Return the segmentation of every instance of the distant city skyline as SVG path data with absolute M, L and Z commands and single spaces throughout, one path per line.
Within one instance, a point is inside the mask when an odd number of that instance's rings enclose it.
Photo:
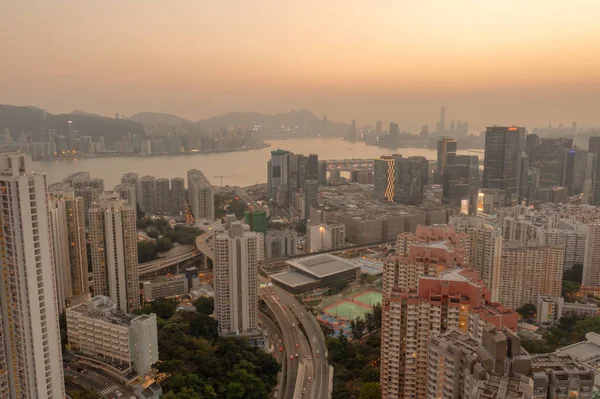
M 568 4 L 557 0 L 543 0 L 490 2 L 470 0 L 447 2 L 416 2 L 383 0 L 373 4 L 307 1 L 300 4 L 263 1 L 257 4 L 237 0 L 207 7 L 199 1 L 181 0 L 177 4 L 110 0 L 83 4 L 74 0 L 58 0 L 34 5 L 8 0 L 0 6 L 0 34 L 7 39 L 0 60 L 4 68 L 0 80 L 0 103 L 38 106 L 56 114 L 76 109 L 108 115 L 131 115 L 142 110 L 171 113 L 194 121 L 230 111 L 281 112 L 304 108 L 338 122 L 374 125 L 376 120 L 397 121 L 403 129 L 418 131 L 425 122 L 433 129 L 438 119 L 440 106 L 447 106 L 446 120 L 468 120 L 472 129 L 480 130 L 487 125 L 547 126 L 577 122 L 580 128 L 600 124 L 595 111 L 600 85 L 600 55 L 592 50 L 600 39 L 596 19 L 600 12 L 600 2 L 589 0 L 577 0 Z

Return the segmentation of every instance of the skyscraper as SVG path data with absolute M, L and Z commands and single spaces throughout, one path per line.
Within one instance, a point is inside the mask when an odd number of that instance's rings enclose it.
M 507 127 L 493 126 L 486 129 L 483 181 L 483 188 L 488 188 L 504 190 L 505 196 L 505 203 L 510 204 L 518 200 L 517 176 L 519 172 L 519 154 L 521 150 L 521 144 L 522 140 L 525 136 L 525 128 L 521 127 Z
M 383 201 L 390 201 L 410 205 L 417 205 L 421 203 L 423 195 L 425 182 L 428 175 L 428 161 L 423 157 L 414 156 L 416 157 L 403 158 L 402 155 L 396 154 L 389 156 L 384 156 L 374 160 L 374 197 Z
M 317 203 L 318 199 L 318 184 L 317 180 L 306 180 L 304 183 L 304 206 L 305 204 L 304 212 L 304 217 L 307 221 L 310 217 L 310 212 L 311 206 Z
M 318 179 L 319 185 L 323 186 L 327 184 L 327 175 L 328 165 L 327 161 L 323 160 L 319 160 L 319 174 Z
M 88 182 L 89 187 L 95 188 L 97 190 L 98 194 L 100 194 L 104 193 L 104 180 L 99 178 L 92 178 L 94 179 L 90 179 L 89 184 Z
M 319 176 L 319 164 L 318 155 L 316 154 L 310 154 L 308 157 L 307 165 L 306 170 L 306 178 L 310 180 L 318 180 Z
M 353 120 L 350 129 L 350 140 L 351 142 L 355 142 L 357 139 L 357 133 L 356 122 L 357 121 Z
M 457 144 L 456 140 L 449 138 L 442 138 L 438 140 L 437 147 L 437 162 L 436 175 L 434 180 L 436 184 L 443 184 L 443 176 L 446 166 L 454 164 L 456 160 Z
M 446 129 L 446 111 L 445 107 L 441 107 L 440 112 L 440 117 L 439 121 L 436 125 L 436 132 L 439 136 L 439 134 L 444 134 Z
M 144 176 L 140 179 L 141 193 L 140 207 L 142 212 L 152 214 L 157 212 L 156 203 L 156 181 L 155 177 L 146 175 L 148 176 Z
M 90 253 L 93 273 L 94 295 L 109 296 L 118 309 L 129 313 L 140 307 L 137 237 L 135 209 L 129 206 L 116 194 L 106 194 L 89 210 L 90 218 L 89 236 L 90 242 Z
M 395 159 L 394 186 L 394 202 L 409 205 L 418 205 L 422 202 L 424 190 L 423 178 L 424 172 L 424 166 L 423 157 L 412 157 L 404 158 L 400 157 Z
M 391 144 L 396 144 L 395 140 L 399 139 L 400 132 L 398 123 L 392 122 L 390 122 L 389 127 L 389 135 L 391 140 Z
M 537 160 L 537 154 L 540 143 L 540 138 L 536 133 L 526 135 L 526 146 L 525 151 L 529 158 L 529 167 L 534 167 L 534 165 Z
M 136 190 L 136 204 L 141 207 L 141 200 L 142 196 L 141 191 L 141 187 L 138 174 L 136 173 L 131 172 L 124 174 L 121 179 L 121 183 L 126 184 L 130 184 L 134 186 Z
M 127 205 L 133 207 L 135 210 L 137 204 L 136 199 L 136 187 L 131 184 L 120 184 L 114 187 L 114 192 L 119 194 L 122 199 L 126 201 Z
M 294 195 L 303 189 L 307 176 L 308 159 L 305 155 L 290 153 L 287 159 L 288 160 L 287 171 L 287 186 L 286 190 L 280 192 L 280 194 L 287 193 L 287 197 L 286 199 L 287 203 L 291 203 Z
M 517 309 L 526 304 L 537 304 L 538 298 L 545 295 L 556 297 L 561 295 L 565 254 L 564 249 L 535 243 L 509 242 L 504 245 L 501 259 L 498 292 L 498 301 L 509 308 Z
M 290 155 L 290 151 L 280 150 L 271 151 L 271 158 L 268 162 L 268 195 L 270 199 L 281 201 L 287 201 L 288 173 L 288 159 Z
M 88 264 L 85 229 L 85 219 L 83 203 L 83 198 L 74 196 L 74 191 L 55 191 L 49 193 L 49 214 L 52 234 L 53 256 L 57 278 L 58 307 L 62 313 L 70 297 L 89 293 L 88 278 Z
M 258 332 L 258 262 L 257 247 L 261 241 L 259 237 L 262 233 L 249 232 L 249 226 L 236 222 L 232 222 L 228 231 L 216 234 L 214 245 L 215 260 L 214 271 L 214 283 L 215 311 L 218 323 L 218 330 L 220 336 L 239 335 L 250 335 Z
M 392 156 L 384 156 L 374 160 L 374 197 L 382 201 L 393 201 L 394 195 L 395 179 L 395 175 L 394 171 L 395 167 L 395 159 L 401 155 L 394 155 Z
M 169 184 L 169 179 L 164 178 L 160 178 L 156 180 L 156 213 L 170 213 L 171 209 L 171 192 Z
M 375 132 L 377 137 L 380 137 L 382 133 L 382 122 L 383 121 L 379 120 L 377 122 L 376 120 L 376 125 Z
M 442 203 L 448 204 L 460 209 L 463 201 L 468 201 L 467 213 L 473 215 L 477 214 L 477 206 L 479 183 L 479 167 L 478 156 L 456 156 L 453 164 L 446 165 L 442 176 L 443 188 Z
M 568 150 L 572 148 L 573 140 L 565 138 L 542 138 L 536 152 L 536 158 L 532 166 L 540 170 L 540 188 L 547 188 L 561 185 L 566 170 Z M 570 182 L 572 183 L 573 164 L 571 164 L 570 173 Z M 571 159 L 574 163 L 574 158 Z
M 201 220 L 210 220 L 214 219 L 214 192 L 212 184 L 210 182 L 200 170 L 193 169 L 188 171 L 188 192 L 191 211 L 197 223 Z
M 582 284 L 586 286 L 600 286 L 600 223 L 596 222 L 588 225 L 587 240 L 585 250 L 583 269 L 583 279 Z
M 592 153 L 598 155 L 599 155 L 600 140 L 600 136 L 592 136 L 589 138 L 588 149 L 588 153 Z
M 183 178 L 178 177 L 171 179 L 171 204 L 173 212 L 177 213 L 185 211 L 186 204 L 185 199 L 185 187 Z
M 63 399 L 65 395 L 57 303 L 55 267 L 53 263 L 50 224 L 48 208 L 46 176 L 32 172 L 29 159 L 23 155 L 5 153 L 0 156 L 0 205 L 2 212 L 0 235 L 0 244 L 2 248 L 2 266 L 4 278 L 0 281 L 0 313 L 2 317 L 0 330 L 0 397 L 13 399 L 26 398 Z

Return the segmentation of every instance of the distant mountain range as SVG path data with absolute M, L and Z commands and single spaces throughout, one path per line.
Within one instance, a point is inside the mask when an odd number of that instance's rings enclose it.
M 311 136 L 315 137 L 323 133 L 323 124 L 322 120 L 309 111 L 304 109 L 271 115 L 252 112 L 231 112 L 194 122 L 181 117 L 165 113 L 151 112 L 141 112 L 124 119 L 118 119 L 110 118 L 97 114 L 76 110 L 68 114 L 52 115 L 39 108 L 6 105 L 0 105 L 0 134 L 6 127 L 10 130 L 12 137 L 16 140 L 22 132 L 31 133 L 34 140 L 38 140 L 43 129 L 55 129 L 61 134 L 68 135 L 68 120 L 72 121 L 74 129 L 79 130 L 80 136 L 91 136 L 95 140 L 99 136 L 104 136 L 105 140 L 110 141 L 118 140 L 129 132 L 133 134 L 144 132 L 144 125 L 163 124 L 178 127 L 183 127 L 183 131 L 191 133 L 198 133 L 207 129 L 233 128 L 252 129 L 256 126 L 260 126 L 260 131 L 267 137 L 283 136 L 288 137 L 294 136 L 301 137 Z M 328 129 L 329 136 L 340 136 L 348 129 L 348 125 L 330 123 Z
M 275 134 L 282 131 L 282 127 L 289 128 L 296 134 L 300 136 L 312 135 L 316 136 L 322 132 L 323 128 L 322 120 L 318 118 L 312 113 L 304 109 L 302 110 L 294 111 L 272 115 L 250 112 L 231 112 L 196 122 L 196 125 L 201 128 L 224 128 L 226 127 L 251 129 L 259 125 L 262 133 Z
M 154 124 L 163 124 L 168 125 L 179 126 L 185 123 L 193 123 L 193 122 L 181 117 L 176 116 L 171 114 L 154 112 L 147 112 L 143 111 L 135 114 L 127 118 L 127 119 L 149 125 Z
M 40 139 L 40 133 L 45 129 L 55 129 L 59 134 L 68 135 L 68 121 L 72 121 L 73 128 L 79 131 L 80 136 L 90 136 L 94 139 L 100 136 L 104 137 L 106 141 L 112 141 L 120 139 L 129 132 L 133 134 L 144 133 L 144 128 L 143 124 L 131 120 L 107 118 L 100 115 L 87 113 L 80 111 L 74 111 L 70 114 L 60 114 L 56 115 L 48 113 L 41 109 L 34 107 L 13 106 L 0 104 L 0 132 L 8 128 L 13 139 L 17 139 L 22 132 L 31 133 L 33 140 L 36 141 Z

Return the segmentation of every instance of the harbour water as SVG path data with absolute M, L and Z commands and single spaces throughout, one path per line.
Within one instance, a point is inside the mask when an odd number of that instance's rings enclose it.
M 397 153 L 407 156 L 424 156 L 428 159 L 435 160 L 437 155 L 435 150 L 414 148 L 386 149 L 366 145 L 362 142 L 350 143 L 340 139 L 308 139 L 270 140 L 271 147 L 249 151 L 205 154 L 140 157 L 106 157 L 34 162 L 34 170 L 46 172 L 49 183 L 57 182 L 71 174 L 80 171 L 89 172 L 93 178 L 104 178 L 106 188 L 110 189 L 120 182 L 120 178 L 124 173 L 133 172 L 143 175 L 149 175 L 161 178 L 186 177 L 187 170 L 195 168 L 201 170 L 214 185 L 221 186 L 221 175 L 223 185 L 249 186 L 258 183 L 265 183 L 267 179 L 267 162 L 270 158 L 270 152 L 278 148 L 304 154 L 318 154 L 320 160 L 362 158 L 377 158 L 382 155 Z M 459 154 L 483 156 L 479 153 L 463 150 Z

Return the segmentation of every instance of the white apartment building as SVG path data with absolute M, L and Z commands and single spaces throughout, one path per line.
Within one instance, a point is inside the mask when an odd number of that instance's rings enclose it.
M 526 244 L 519 242 L 505 243 L 502 253 L 500 265 L 500 274 L 498 290 L 498 300 L 505 306 L 516 309 L 526 304 L 537 304 L 539 296 L 561 296 L 564 255 L 564 249 L 543 245 L 532 241 Z
M 155 177 L 151 176 L 143 176 L 140 180 L 140 187 L 141 192 L 140 205 L 141 211 L 145 213 L 153 214 L 157 212 L 156 201 L 156 181 Z
M 503 223 L 503 228 L 504 240 L 508 242 L 511 241 L 518 241 L 525 242 L 538 238 L 538 230 L 542 227 L 541 224 L 536 224 L 531 220 L 522 216 L 517 218 L 509 217 L 505 217 Z
M 164 178 L 160 178 L 156 180 L 156 213 L 170 213 L 171 207 L 171 193 L 169 179 Z
M 74 191 L 54 191 L 49 193 L 49 212 L 52 235 L 53 257 L 57 278 L 58 304 L 61 313 L 71 298 L 89 293 L 87 245 L 85 230 L 85 218 L 83 206 L 83 198 L 74 196 Z
M 140 307 L 136 217 L 135 210 L 129 206 L 116 194 L 106 194 L 89 210 L 89 228 L 90 252 L 93 274 L 95 295 L 104 295 L 110 297 L 117 308 L 125 312 L 131 312 Z
M 585 250 L 583 272 L 583 280 L 582 284 L 586 286 L 600 286 L 600 222 L 595 222 L 588 225 L 588 232 Z
M 137 202 L 136 186 L 132 184 L 122 183 L 123 184 L 116 185 L 113 191 L 119 194 L 122 199 L 126 201 L 127 205 L 133 207 L 135 210 Z
M 258 245 L 261 245 L 259 237 L 261 233 L 245 231 L 244 227 L 248 227 L 239 222 L 232 222 L 228 231 L 216 232 L 214 240 L 214 284 L 215 312 L 217 317 L 219 334 L 223 336 L 238 335 L 251 335 L 257 332 L 258 328 Z
M 171 204 L 173 212 L 184 212 L 186 207 L 185 190 L 185 186 L 183 178 L 178 177 L 171 179 Z
M 56 270 L 53 261 L 46 178 L 44 174 L 33 173 L 29 158 L 20 154 L 5 153 L 0 155 L 0 243 L 2 251 L 2 269 L 4 277 L 0 284 L 0 394 L 0 398 L 65 399 L 57 302 Z
M 200 170 L 192 169 L 187 172 L 188 176 L 188 193 L 191 211 L 197 223 L 203 220 L 210 220 L 214 219 L 214 191 L 210 182 Z
M 266 259 L 278 258 L 296 254 L 297 250 L 297 234 L 295 230 L 269 230 L 265 237 L 265 255 Z
M 141 282 L 143 297 L 143 301 L 150 301 L 159 298 L 166 298 L 184 295 L 189 292 L 189 283 L 185 275 L 180 274 L 173 276 L 163 276 Z
M 345 231 L 345 225 L 338 222 L 329 221 L 329 222 L 307 226 L 307 236 L 308 252 L 317 252 L 327 250 L 339 249 L 344 247 L 346 238 Z
M 136 191 L 136 195 L 135 197 L 137 202 L 135 203 L 139 206 L 141 206 L 141 197 L 142 199 L 141 186 L 138 174 L 133 172 L 129 172 L 124 174 L 121 178 L 121 183 L 124 184 L 130 184 L 134 186 Z
M 537 304 L 537 319 L 538 323 L 549 324 L 556 324 L 565 315 L 570 314 L 574 314 L 587 317 L 593 317 L 598 316 L 599 309 L 597 305 L 589 303 L 565 302 L 563 297 L 539 296 Z
M 66 310 L 68 340 L 73 350 L 81 354 L 98 360 L 118 369 L 124 374 L 133 371 L 140 375 L 150 373 L 152 364 L 159 360 L 157 333 L 156 314 L 135 316 L 118 311 L 110 299 L 105 296 L 95 296 L 86 302 Z
M 475 234 L 474 255 L 472 264 L 474 269 L 478 271 L 484 284 L 490 291 L 492 301 L 498 301 L 498 288 L 500 281 L 500 262 L 503 246 L 502 229 L 486 225 L 482 229 L 478 229 Z

